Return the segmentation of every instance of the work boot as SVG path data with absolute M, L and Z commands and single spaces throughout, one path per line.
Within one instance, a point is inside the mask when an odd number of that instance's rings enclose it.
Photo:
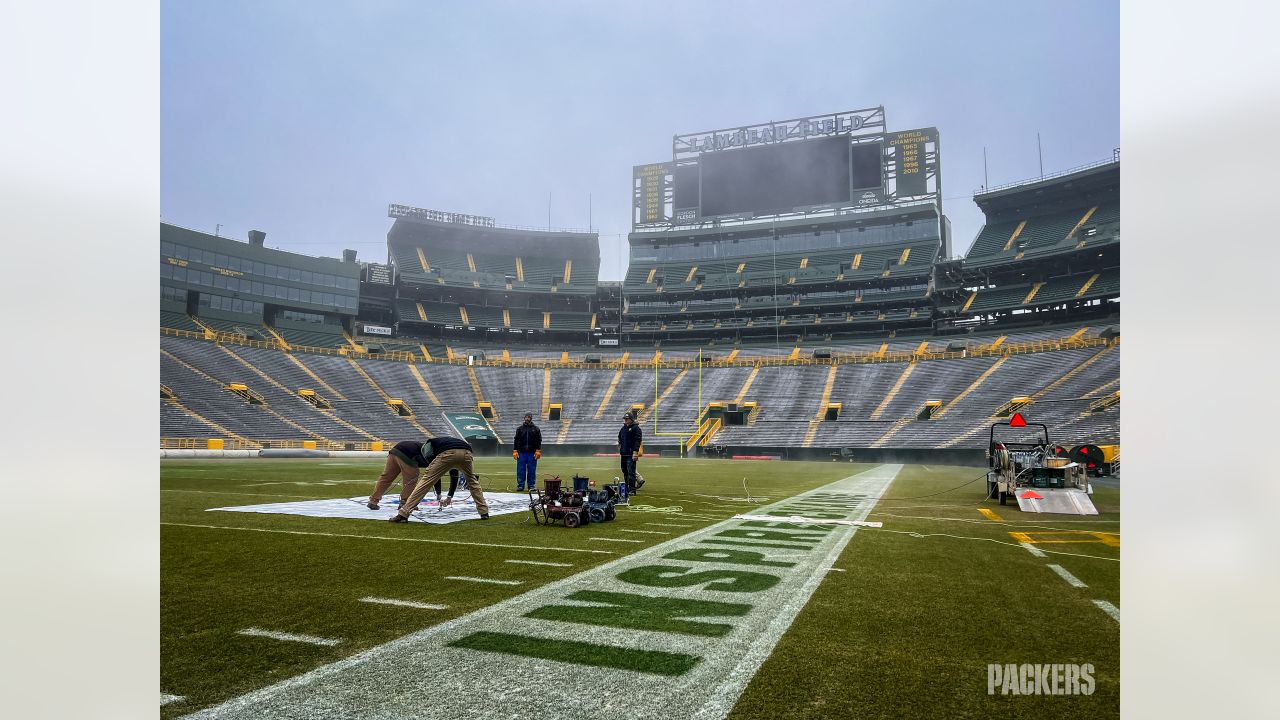
M 387 520 L 392 523 L 408 523 L 408 518 L 404 516 L 397 513 Z
M 366 507 L 371 510 L 379 510 L 379 504 L 371 500 L 366 503 Z
M 489 514 L 485 513 L 484 514 L 480 514 L 479 517 L 480 519 L 485 520 L 489 518 Z

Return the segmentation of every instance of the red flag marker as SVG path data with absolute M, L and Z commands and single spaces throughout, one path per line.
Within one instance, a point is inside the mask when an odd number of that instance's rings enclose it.
M 1015 412 L 1010 421 L 1009 425 L 1012 427 L 1024 427 L 1028 424 L 1020 412 Z
M 1030 500 L 1035 499 L 1044 499 L 1039 494 L 1032 490 L 1026 490 L 1020 497 L 1020 499 L 1026 499 Z

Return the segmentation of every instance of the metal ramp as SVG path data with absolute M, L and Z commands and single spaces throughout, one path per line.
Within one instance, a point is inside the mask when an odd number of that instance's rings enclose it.
M 1019 509 L 1024 512 L 1088 515 L 1097 515 L 1098 512 L 1086 492 L 1077 488 L 1061 489 L 1035 488 L 1021 488 L 1016 493 Z

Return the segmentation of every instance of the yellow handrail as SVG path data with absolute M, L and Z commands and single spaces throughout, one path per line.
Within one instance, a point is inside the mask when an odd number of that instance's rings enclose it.
M 830 358 L 738 355 L 700 362 L 696 359 L 666 359 L 623 362 L 619 360 L 597 363 L 551 359 L 485 359 L 482 364 L 486 366 L 518 368 L 619 369 L 652 369 L 656 367 L 672 369 L 771 366 L 837 365 L 844 364 L 887 363 L 954 359 L 966 357 L 995 357 L 1030 353 L 1105 346 L 1119 343 L 1119 337 L 1111 341 L 1096 337 L 1072 339 L 1068 338 L 1003 344 L 997 347 L 984 346 L 958 351 L 926 352 L 918 355 L 905 351 L 883 352 L 834 352 Z M 333 355 L 366 359 L 381 359 L 412 363 L 467 366 L 468 362 L 465 356 L 425 359 L 413 353 L 394 351 L 379 353 L 354 352 L 349 347 L 331 348 L 292 345 L 288 352 Z M 277 343 L 254 340 L 237 335 L 220 332 L 213 338 L 214 342 L 285 351 Z M 206 340 L 206 333 L 161 327 L 161 335 Z
M 304 447 L 303 443 L 314 439 L 290 439 L 256 440 L 251 443 L 227 437 L 224 441 L 224 449 L 258 449 L 260 444 L 261 448 L 280 449 L 299 449 Z M 316 449 L 335 450 L 343 450 L 350 444 L 354 450 L 365 451 L 373 450 L 374 444 L 379 445 L 379 450 L 385 449 L 385 443 L 368 441 L 348 443 L 315 439 Z M 164 449 L 207 449 L 207 438 L 184 438 L 162 437 L 160 447 Z

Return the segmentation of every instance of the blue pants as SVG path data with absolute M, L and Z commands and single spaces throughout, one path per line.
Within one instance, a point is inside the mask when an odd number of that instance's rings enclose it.
M 516 470 L 517 488 L 523 491 L 527 488 L 532 489 L 536 489 L 536 472 L 537 460 L 533 452 L 520 452 L 517 457 Z

